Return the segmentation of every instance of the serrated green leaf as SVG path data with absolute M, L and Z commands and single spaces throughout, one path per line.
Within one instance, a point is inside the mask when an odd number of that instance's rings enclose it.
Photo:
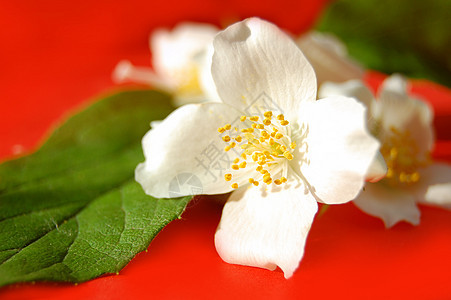
M 449 32 L 451 25 L 451 1 L 447 0 L 400 0 L 396 1 L 384 0 L 367 0 L 363 1 L 339 0 L 330 5 L 316 26 L 317 30 L 332 33 L 339 37 L 347 45 L 350 55 L 359 61 L 367 68 L 384 72 L 388 74 L 401 73 L 413 78 L 425 78 L 451 87 L 451 36 Z
M 167 95 L 154 91 L 131 91 L 120 93 L 101 100 L 82 112 L 72 117 L 54 132 L 45 144 L 35 154 L 0 164 L 0 286 L 16 282 L 43 280 L 82 282 L 106 273 L 115 273 L 125 266 L 138 252 L 145 250 L 151 241 L 164 226 L 181 215 L 191 197 L 172 199 L 157 199 L 145 195 L 141 188 L 133 179 L 135 166 L 144 159 L 141 148 L 141 139 L 148 129 L 150 121 L 162 119 L 173 110 Z

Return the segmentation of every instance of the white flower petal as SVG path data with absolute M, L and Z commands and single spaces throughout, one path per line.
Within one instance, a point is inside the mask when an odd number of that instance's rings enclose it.
M 354 79 L 361 79 L 364 74 L 364 70 L 359 64 L 347 57 L 347 51 L 345 45 L 334 36 L 317 32 L 311 32 L 301 36 L 296 42 L 297 44 L 314 68 L 319 86 L 326 81 L 338 82 L 342 82 Z
M 218 34 L 214 40 L 214 52 L 212 68 L 212 74 L 216 84 L 218 93 L 223 102 L 231 105 L 249 114 L 257 114 L 269 110 L 283 112 L 288 120 L 292 119 L 298 110 L 299 103 L 306 101 L 314 101 L 316 97 L 316 78 L 312 67 L 292 39 L 271 23 L 255 18 L 251 18 L 235 24 Z
M 207 48 L 206 53 L 203 58 L 203 60 L 200 65 L 200 83 L 206 99 L 210 102 L 222 102 L 222 101 L 217 92 L 216 86 L 211 73 L 212 59 L 214 51 L 212 42 Z
M 232 191 L 231 182 L 225 181 L 224 177 L 236 155 L 232 150 L 225 152 L 224 148 L 227 144 L 223 141 L 217 129 L 235 120 L 239 123 L 240 113 L 230 106 L 220 103 L 189 104 L 176 110 L 155 128 L 149 131 L 143 139 L 143 148 L 146 161 L 138 165 L 135 172 L 135 179 L 140 183 L 147 194 L 156 197 L 172 197 L 196 194 L 218 194 Z M 248 169 L 242 169 L 233 181 L 241 184 L 246 183 L 249 177 L 244 174 Z
M 322 98 L 334 96 L 342 96 L 351 97 L 356 99 L 366 106 L 367 110 L 366 114 L 367 116 L 368 124 L 370 124 L 370 129 L 373 121 L 372 114 L 372 110 L 375 105 L 375 100 L 370 90 L 364 85 L 362 81 L 358 80 L 351 80 L 344 83 L 340 83 L 326 82 L 322 84 L 318 92 L 319 98 Z
M 451 208 L 451 166 L 447 164 L 441 163 L 436 163 L 420 171 L 420 180 L 417 185 L 415 193 L 419 199 L 417 200 L 425 204 L 437 205 L 442 207 Z
M 391 227 L 397 223 L 404 220 L 414 225 L 418 225 L 420 221 L 420 212 L 417 206 L 416 206 L 414 197 L 411 195 L 398 189 L 395 189 L 388 187 L 381 183 L 377 183 L 373 184 L 369 183 L 365 187 L 364 191 L 353 201 L 354 204 L 367 214 L 381 218 L 387 228 Z
M 419 149 L 419 153 L 429 152 L 432 148 L 434 139 L 432 125 L 433 115 L 432 108 L 425 102 L 410 97 L 404 92 L 400 91 L 405 88 L 406 82 L 400 77 L 395 77 L 395 79 L 391 78 L 387 79 L 388 83 L 385 84 L 380 95 L 379 99 L 376 103 L 374 111 L 375 118 L 381 120 L 381 125 L 383 129 L 379 137 L 383 142 L 384 138 L 383 133 L 385 132 L 390 134 L 392 126 L 401 131 L 408 131 L 415 140 Z
M 285 278 L 289 278 L 297 268 L 303 255 L 307 236 L 317 210 L 317 203 L 311 194 L 304 194 L 304 188 L 301 184 L 298 188 L 278 189 L 278 192 L 264 191 L 260 188 L 254 187 L 248 188 L 244 187 L 232 193 L 223 210 L 222 218 L 215 236 L 216 249 L 223 260 L 229 263 L 258 267 L 274 270 L 278 266 L 283 270 Z
M 307 148 L 305 157 L 299 152 L 294 154 L 293 164 L 298 164 L 303 175 L 322 202 L 330 204 L 344 203 L 355 198 L 360 191 L 364 184 L 365 176 L 379 148 L 379 142 L 367 132 L 365 118 L 365 109 L 363 105 L 352 98 L 340 97 L 331 97 L 301 106 L 300 119 L 308 129 L 305 141 Z M 299 146 L 297 151 L 302 151 L 303 146 Z
M 154 31 L 149 40 L 152 53 L 152 57 L 153 65 L 157 73 L 168 81 L 172 81 L 174 88 L 177 86 L 179 79 L 183 74 L 179 75 L 181 68 L 189 67 L 195 62 L 197 57 L 201 57 L 206 50 L 207 46 L 212 43 L 214 37 L 219 30 L 212 25 L 207 24 L 187 23 L 181 23 L 172 30 L 162 29 Z

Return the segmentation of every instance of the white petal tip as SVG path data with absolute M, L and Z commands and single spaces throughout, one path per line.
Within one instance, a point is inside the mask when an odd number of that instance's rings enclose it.
M 133 66 L 130 61 L 126 60 L 121 60 L 116 66 L 112 74 L 112 78 L 113 82 L 118 83 L 122 83 L 127 80 L 131 71 L 133 67 Z

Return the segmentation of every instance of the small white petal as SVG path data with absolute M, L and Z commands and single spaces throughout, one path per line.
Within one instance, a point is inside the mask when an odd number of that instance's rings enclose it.
M 451 166 L 447 164 L 443 163 L 436 163 L 420 171 L 420 180 L 417 185 L 415 192 L 417 196 L 419 201 L 425 204 L 428 204 L 440 206 L 447 208 L 451 208 Z
M 385 176 L 387 172 L 387 166 L 385 161 L 381 153 L 379 151 L 371 164 L 369 169 L 366 175 L 366 180 L 373 183 L 378 181 L 385 177 Z
M 245 112 L 249 115 L 261 113 L 267 110 L 286 113 L 286 117 L 289 121 L 294 117 L 300 103 L 304 101 L 314 101 L 316 97 L 316 78 L 312 67 L 292 39 L 271 23 L 255 18 L 251 18 L 233 25 L 217 35 L 214 41 L 215 52 L 213 57 L 212 74 L 216 84 L 218 93 L 223 101 Z
M 339 97 L 331 97 L 301 106 L 300 117 L 307 129 L 307 135 L 304 141 L 307 145 L 306 156 L 302 156 L 302 146 L 297 147 L 292 163 L 297 164 L 303 175 L 322 202 L 330 204 L 344 203 L 355 198 L 360 191 L 364 184 L 366 174 L 379 148 L 379 142 L 367 132 L 364 106 L 353 98 Z M 303 143 L 297 142 L 298 146 Z
M 364 85 L 362 81 L 358 80 L 351 80 L 344 83 L 340 83 L 326 82 L 322 84 L 318 92 L 319 98 L 331 97 L 332 96 L 343 96 L 355 98 L 363 104 L 364 104 L 367 109 L 367 118 L 370 130 L 373 122 L 372 111 L 375 105 L 375 100 L 370 90 Z
M 218 194 L 232 191 L 231 182 L 225 181 L 224 176 L 228 171 L 232 162 L 237 155 L 233 151 L 225 152 L 224 147 L 228 145 L 222 139 L 217 129 L 234 121 L 239 122 L 240 113 L 230 106 L 220 103 L 189 104 L 176 110 L 155 128 L 149 131 L 143 139 L 143 148 L 146 161 L 138 165 L 135 172 L 135 179 L 140 183 L 147 194 L 156 197 L 172 197 L 197 194 Z M 244 173 L 251 170 L 243 169 L 232 179 L 239 184 L 247 183 L 248 176 Z
M 297 268 L 303 256 L 306 239 L 314 217 L 317 211 L 317 203 L 310 193 L 304 194 L 304 188 L 301 184 L 298 188 L 292 187 L 284 189 L 280 189 L 276 192 L 264 191 L 260 188 L 254 187 L 248 188 L 244 187 L 232 193 L 223 210 L 222 218 L 215 236 L 215 246 L 222 259 L 228 263 L 259 267 L 273 270 L 278 266 L 283 270 L 285 278 L 289 278 Z
M 317 32 L 310 32 L 300 37 L 296 42 L 297 44 L 314 68 L 319 86 L 326 81 L 338 82 L 342 82 L 354 79 L 361 79 L 364 74 L 363 68 L 356 62 L 351 60 L 347 55 L 347 51 L 345 45 L 334 36 Z
M 381 90 L 381 97 L 384 92 L 396 93 L 401 96 L 406 95 L 408 87 L 408 83 L 406 78 L 403 76 L 399 74 L 393 74 L 385 79 L 380 88 Z
M 390 227 L 401 221 L 405 221 L 418 226 L 420 219 L 420 212 L 415 203 L 415 200 L 413 196 L 403 191 L 386 186 L 382 183 L 370 183 L 365 186 L 364 191 L 352 202 L 363 211 L 368 214 L 382 219 L 388 229 Z

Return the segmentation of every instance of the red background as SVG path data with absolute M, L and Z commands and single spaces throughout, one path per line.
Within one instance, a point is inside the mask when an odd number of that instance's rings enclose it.
M 0 289 L 0 299 L 81 299 L 190 298 L 225 298 L 240 296 L 251 298 L 299 297 L 312 298 L 359 298 L 372 299 L 389 298 L 438 299 L 451 298 L 450 272 L 451 268 L 451 212 L 423 206 L 421 224 L 416 227 L 402 223 L 387 231 L 381 221 L 361 213 L 351 204 L 330 207 L 325 214 L 317 216 L 308 239 L 305 256 L 298 270 L 290 280 L 285 280 L 281 272 L 226 264 L 217 255 L 214 247 L 213 236 L 221 214 L 221 205 L 204 198 L 188 208 L 182 219 L 174 222 L 164 229 L 152 243 L 148 252 L 140 254 L 117 275 L 103 277 L 78 285 L 49 283 L 19 284 Z M 0 1 L 0 160 L 12 157 L 14 152 L 35 150 L 50 128 L 75 108 L 87 103 L 94 97 L 116 89 L 109 76 L 119 59 L 128 59 L 137 65 L 149 65 L 148 36 L 152 29 L 162 26 L 172 26 L 183 20 L 210 22 L 221 25 L 253 15 L 267 19 L 294 33 L 299 33 L 309 28 L 327 1 L 244 1 L 196 0 L 186 2 L 166 0 L 161 3 L 135 0 L 119 1 L 73 1 L 42 0 L 38 1 Z M 451 90 L 422 81 L 414 83 L 414 91 L 428 99 L 435 108 L 438 143 L 434 156 L 451 162 Z M 369 73 L 366 80 L 375 88 L 384 76 L 376 73 Z

